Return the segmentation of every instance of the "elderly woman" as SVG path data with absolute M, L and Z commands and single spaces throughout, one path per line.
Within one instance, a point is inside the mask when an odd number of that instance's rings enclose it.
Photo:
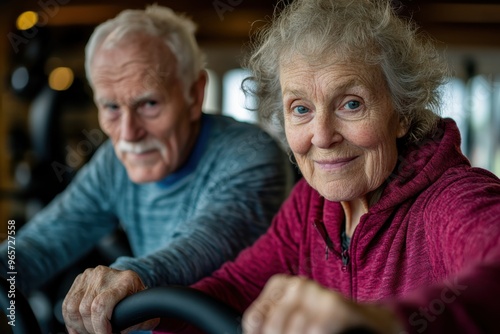
M 416 34 L 412 26 L 396 16 L 388 1 L 316 0 L 297 0 L 283 11 L 263 33 L 249 64 L 254 76 L 262 115 L 283 125 L 288 145 L 304 177 L 277 215 L 270 230 L 236 260 L 194 286 L 245 312 L 243 322 L 244 333 L 336 333 L 354 326 L 363 326 L 382 333 L 397 333 L 403 330 L 412 333 L 483 333 L 498 330 L 500 285 L 500 180 L 487 171 L 472 167 L 460 150 L 460 135 L 455 123 L 449 119 L 440 119 L 433 110 L 439 106 L 438 88 L 447 75 L 435 49 Z
M 336 333 L 359 326 L 381 333 L 477 333 L 496 332 L 500 310 L 500 180 L 488 171 L 472 167 L 461 152 L 459 132 L 453 120 L 440 118 L 434 111 L 439 105 L 438 90 L 445 78 L 445 68 L 433 46 L 420 38 L 410 24 L 396 16 L 388 0 L 296 0 L 282 12 L 262 34 L 248 65 L 253 72 L 260 115 L 282 125 L 287 143 L 303 176 L 275 218 L 269 231 L 236 259 L 193 286 L 244 311 L 243 326 L 245 333 Z M 172 324 L 166 321 L 156 330 L 166 330 Z

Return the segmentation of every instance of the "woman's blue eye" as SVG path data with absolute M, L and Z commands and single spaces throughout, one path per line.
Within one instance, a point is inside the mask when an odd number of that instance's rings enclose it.
M 351 109 L 355 109 L 359 108 L 361 104 L 360 102 L 355 100 L 352 100 L 348 102 L 344 105 L 348 108 Z
M 293 112 L 294 111 L 299 114 L 304 114 L 310 111 L 309 110 L 309 109 L 303 106 L 297 106 L 293 108 Z

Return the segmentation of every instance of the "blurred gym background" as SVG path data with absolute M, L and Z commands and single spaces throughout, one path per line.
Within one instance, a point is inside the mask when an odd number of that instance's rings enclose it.
M 90 90 L 85 80 L 83 65 L 84 46 L 94 27 L 126 8 L 144 8 L 147 2 L 136 0 L 111 1 L 107 0 L 48 0 L 28 1 L 0 0 L 0 134 L 0 240 L 4 240 L 8 220 L 15 220 L 18 229 L 66 186 L 78 170 L 92 155 L 105 138 L 98 125 Z M 432 36 L 449 61 L 454 73 L 443 91 L 446 103 L 442 114 L 455 118 L 461 129 L 463 137 L 462 149 L 474 164 L 500 175 L 500 1 L 458 1 L 402 0 L 394 2 L 400 7 L 401 15 L 414 18 L 424 32 Z M 227 114 L 244 121 L 255 122 L 256 116 L 244 109 L 253 101 L 246 101 L 238 86 L 246 73 L 240 67 L 240 62 L 247 50 L 248 37 L 270 16 L 277 1 L 263 0 L 235 0 L 187 1 L 157 0 L 156 3 L 168 6 L 193 18 L 198 25 L 198 41 L 207 55 L 209 74 L 209 83 L 205 108 L 206 112 Z M 62 331 L 50 306 L 61 300 L 61 287 L 71 283 L 71 278 L 84 267 L 112 261 L 114 257 L 127 251 L 125 244 L 107 238 L 96 251 L 46 289 L 44 294 L 33 296 L 32 301 L 47 331 L 54 333 Z

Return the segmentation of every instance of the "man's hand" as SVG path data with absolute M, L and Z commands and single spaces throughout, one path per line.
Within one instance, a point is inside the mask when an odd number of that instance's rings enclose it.
M 130 270 L 122 271 L 103 266 L 99 266 L 93 269 L 88 269 L 77 277 L 65 298 L 62 308 L 63 315 L 67 329 L 69 334 L 84 334 L 91 333 L 108 334 L 112 333 L 110 322 L 111 315 L 116 304 L 127 296 L 146 289 L 139 276 L 134 272 Z M 132 330 L 144 329 L 147 330 L 153 329 L 159 321 L 158 318 L 128 329 L 122 333 L 126 333 Z
M 324 334 L 340 333 L 347 330 L 357 328 L 363 328 L 376 333 L 399 333 L 402 329 L 395 316 L 389 310 L 373 305 L 359 304 L 348 300 L 339 294 L 323 287 L 311 280 L 295 276 L 276 275 L 271 278 L 260 295 L 244 314 L 242 326 L 245 334 L 270 333 L 305 333 Z

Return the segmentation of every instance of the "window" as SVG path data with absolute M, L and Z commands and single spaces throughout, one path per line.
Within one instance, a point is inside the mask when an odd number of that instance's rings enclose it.
M 252 123 L 258 123 L 257 111 L 247 110 L 252 108 L 256 105 L 251 97 L 246 97 L 241 88 L 242 81 L 249 76 L 249 71 L 242 69 L 235 69 L 227 71 L 223 78 L 223 83 L 222 114 L 225 115 L 230 116 L 240 121 Z

